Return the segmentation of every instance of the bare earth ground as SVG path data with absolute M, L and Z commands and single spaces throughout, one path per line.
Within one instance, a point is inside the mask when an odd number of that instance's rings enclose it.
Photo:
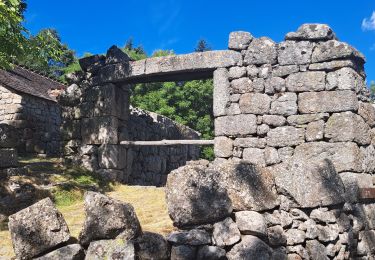
M 118 199 L 125 202 L 131 203 L 134 207 L 141 224 L 144 231 L 149 231 L 165 235 L 171 232 L 174 228 L 167 212 L 165 197 L 164 188 L 133 186 L 114 184 L 106 194 L 111 197 Z M 83 193 L 82 187 L 76 185 L 72 190 L 60 192 L 60 190 L 52 193 L 56 196 L 56 203 L 58 208 L 64 216 L 70 230 L 72 236 L 77 238 L 84 221 L 84 211 L 82 198 L 81 194 Z M 14 255 L 9 231 L 0 231 L 0 259 L 11 259 Z M 45 173 L 49 171 L 49 178 L 56 174 L 43 164 L 43 169 L 36 168 L 32 174 L 37 175 L 44 171 L 43 179 L 45 177 Z M 75 180 L 83 178 L 86 185 L 88 183 L 86 173 L 83 173 L 84 178 L 80 175 L 74 175 L 73 179 Z M 60 175 L 59 180 L 63 179 L 61 174 L 66 170 L 60 168 L 55 171 Z M 66 197 L 71 197 L 71 194 L 80 194 L 78 198 L 65 200 Z M 34 162 L 34 159 L 26 159 L 24 163 Z M 51 165 L 56 168 L 56 161 L 53 159 Z M 49 163 L 52 161 L 48 159 Z M 36 164 L 40 162 L 38 160 Z

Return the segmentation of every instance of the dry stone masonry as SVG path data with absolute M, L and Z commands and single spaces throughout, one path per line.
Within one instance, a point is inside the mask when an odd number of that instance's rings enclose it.
M 85 197 L 86 220 L 78 242 L 70 242 L 66 224 L 48 200 L 42 201 L 10 217 L 9 224 L 17 257 L 21 259 L 36 257 L 47 259 L 65 252 L 69 259 L 79 259 L 84 252 L 87 259 L 283 259 L 375 259 L 375 189 L 374 185 L 375 157 L 374 141 L 375 109 L 369 99 L 363 67 L 365 60 L 362 54 L 348 44 L 339 41 L 333 31 L 325 24 L 304 24 L 295 32 L 287 33 L 284 42 L 277 44 L 267 37 L 255 38 L 248 32 L 232 32 L 229 37 L 229 51 L 213 52 L 166 57 L 133 62 L 115 48 L 111 48 L 106 58 L 94 56 L 80 62 L 86 73 L 79 86 L 75 84 L 68 89 L 66 102 L 73 102 L 65 108 L 71 120 L 65 122 L 75 130 L 68 133 L 70 140 L 78 141 L 76 147 L 94 155 L 97 148 L 101 168 L 113 168 L 117 165 L 125 166 L 118 141 L 124 138 L 142 138 L 131 134 L 129 123 L 132 113 L 122 114 L 128 107 L 120 105 L 116 100 L 128 100 L 120 93 L 127 93 L 127 88 L 115 84 L 140 81 L 174 79 L 184 73 L 184 79 L 214 75 L 215 162 L 194 161 L 170 172 L 166 185 L 166 196 L 169 215 L 177 229 L 165 238 L 156 234 L 143 232 L 132 206 L 93 192 L 88 192 Z M 95 88 L 99 84 L 101 93 L 117 93 L 109 104 L 98 94 L 91 100 L 88 95 L 73 94 Z M 147 161 L 151 156 L 140 151 Z M 85 102 L 88 111 L 78 105 Z M 41 208 L 46 213 L 39 218 Z M 33 225 L 28 219 L 38 219 Z

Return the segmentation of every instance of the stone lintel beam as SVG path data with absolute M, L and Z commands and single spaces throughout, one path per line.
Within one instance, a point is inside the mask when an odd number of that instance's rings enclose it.
M 136 83 L 172 81 L 183 80 L 204 79 L 212 77 L 214 70 L 218 68 L 234 66 L 242 63 L 242 57 L 239 52 L 228 50 L 216 51 L 198 52 L 189 54 L 150 58 L 137 61 L 132 61 L 129 63 L 121 63 L 108 65 L 100 69 L 98 76 L 95 77 L 95 83 L 120 82 Z

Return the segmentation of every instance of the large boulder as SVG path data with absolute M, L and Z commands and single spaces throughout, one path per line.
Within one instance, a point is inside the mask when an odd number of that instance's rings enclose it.
M 345 191 L 344 186 L 332 162 L 328 159 L 322 160 L 307 160 L 309 161 L 292 159 L 290 161 L 271 167 L 270 170 L 274 176 L 276 185 L 279 192 L 292 198 L 295 203 L 300 207 L 305 208 L 334 205 L 344 202 Z
M 66 242 L 70 239 L 70 235 L 68 227 L 62 215 L 55 207 L 51 199 L 46 198 L 25 209 L 22 210 L 13 215 L 9 216 L 9 228 L 15 253 L 18 259 L 28 259 L 41 254 L 56 247 Z
M 86 192 L 85 197 L 85 209 L 86 217 L 84 225 L 79 237 L 80 243 L 83 245 L 88 245 L 91 241 L 103 239 L 109 239 L 120 238 L 126 240 L 134 239 L 142 234 L 141 226 L 132 205 L 108 197 L 102 194 L 94 192 Z
M 71 244 L 73 245 L 68 245 L 57 249 L 47 254 L 40 257 L 34 259 L 41 260 L 51 260 L 60 259 L 79 260 L 84 259 L 85 256 L 83 248 L 78 244 Z
M 115 260 L 119 259 L 124 260 L 135 260 L 135 250 L 133 242 L 128 242 L 122 239 L 114 239 L 112 240 L 102 240 L 91 242 L 87 250 L 85 260 L 100 259 L 108 259 Z
M 336 36 L 332 29 L 327 25 L 325 24 L 303 24 L 298 28 L 297 32 L 290 32 L 286 35 L 285 39 L 288 40 L 294 40 L 298 41 L 299 40 L 320 41 L 324 41 L 329 40 L 336 39 Z
M 12 126 L 5 124 L 0 124 L 0 148 L 13 148 L 17 146 L 18 139 L 19 137 L 17 133 L 18 133 L 16 128 Z
M 206 166 L 202 166 L 186 165 L 188 166 L 181 167 L 171 172 L 168 176 L 166 187 L 166 195 L 168 210 L 169 214 L 175 225 L 179 227 L 183 226 L 204 224 L 209 223 L 213 223 L 228 216 L 232 211 L 232 206 L 231 201 L 225 189 L 220 184 L 218 178 L 218 172 L 212 171 L 206 171 Z
M 248 49 L 244 51 L 245 56 L 244 59 L 245 65 L 249 65 L 253 64 L 257 65 L 268 64 L 276 64 L 277 62 L 277 56 L 276 43 L 269 38 L 265 37 L 262 37 L 257 39 L 253 39 L 251 43 L 249 45 Z
M 267 169 L 259 167 L 246 161 L 236 162 L 229 161 L 224 163 L 212 166 L 207 172 L 217 172 L 216 175 L 220 176 L 220 185 L 225 188 L 235 211 L 250 210 L 260 211 L 275 208 L 278 204 L 278 203 L 275 185 L 272 175 Z

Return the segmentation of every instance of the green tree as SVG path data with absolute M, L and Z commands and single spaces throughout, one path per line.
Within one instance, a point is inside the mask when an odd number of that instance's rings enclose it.
M 129 57 L 133 60 L 139 60 L 147 58 L 147 55 L 142 45 L 138 45 L 137 47 L 134 47 L 133 38 L 129 38 L 126 43 L 124 47 L 122 49 L 125 53 L 129 55 Z
M 27 5 L 23 1 L 17 0 L 1 0 L 0 5 L 0 68 L 7 69 L 11 68 L 14 61 L 22 56 L 25 52 L 25 46 L 28 39 L 23 35 L 27 34 L 27 31 L 22 24 L 23 18 L 23 13 Z
M 201 52 L 208 51 L 212 50 L 212 49 L 205 39 L 200 39 L 197 43 L 197 45 L 195 49 L 195 52 Z

